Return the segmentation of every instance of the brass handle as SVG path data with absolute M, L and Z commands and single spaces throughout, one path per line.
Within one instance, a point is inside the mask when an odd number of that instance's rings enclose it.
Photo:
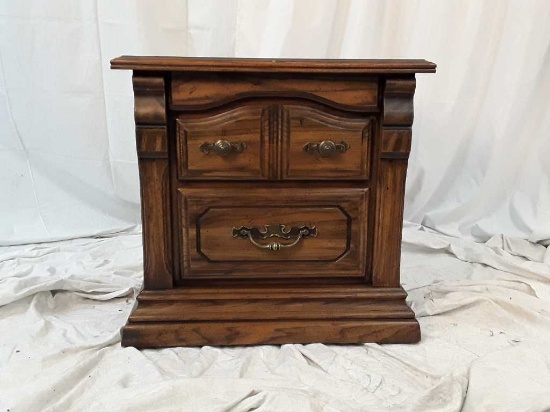
M 277 226 L 265 225 L 262 229 L 255 227 L 248 227 L 242 226 L 238 228 L 233 227 L 232 232 L 232 236 L 235 238 L 247 239 L 254 245 L 259 248 L 276 251 L 285 248 L 290 248 L 298 244 L 303 239 L 317 236 L 317 230 L 315 226 L 310 227 L 308 226 L 295 227 L 287 228 L 287 226 L 283 224 L 278 224 Z M 274 237 L 285 239 L 294 239 L 292 243 L 284 244 L 276 241 L 265 244 L 259 243 L 256 239 L 264 240 Z
M 247 145 L 243 142 L 232 143 L 226 140 L 222 139 L 214 143 L 210 143 L 206 142 L 201 145 L 200 149 L 203 153 L 208 154 L 213 153 L 219 156 L 224 157 L 228 155 L 233 152 L 239 153 L 243 152 Z
M 349 144 L 344 141 L 338 143 L 334 143 L 333 141 L 328 140 L 326 141 L 322 141 L 318 143 L 311 143 L 309 142 L 304 145 L 304 151 L 309 154 L 313 154 L 317 151 L 321 157 L 332 157 L 338 153 L 344 153 L 350 148 Z

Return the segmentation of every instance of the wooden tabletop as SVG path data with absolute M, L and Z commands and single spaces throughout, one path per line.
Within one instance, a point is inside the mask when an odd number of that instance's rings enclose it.
M 143 71 L 171 71 L 216 72 L 265 72 L 324 73 L 395 74 L 431 73 L 436 72 L 436 64 L 422 59 L 278 59 L 256 58 L 214 58 L 192 57 L 165 57 L 143 56 L 122 56 L 111 60 L 111 69 L 123 69 Z

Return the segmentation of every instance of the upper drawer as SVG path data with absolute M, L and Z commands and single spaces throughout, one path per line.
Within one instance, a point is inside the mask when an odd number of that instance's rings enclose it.
M 196 178 L 209 179 L 268 179 L 269 158 L 270 110 L 262 105 L 251 104 L 243 106 L 217 114 L 206 114 L 202 115 L 186 114 L 179 115 L 176 120 L 177 138 L 177 156 L 178 178 L 183 179 L 192 179 Z
M 337 108 L 354 111 L 376 111 L 378 106 L 378 78 L 350 75 L 335 77 L 296 74 L 291 77 L 283 75 L 257 75 L 201 73 L 186 73 L 184 74 L 174 74 L 171 83 L 170 105 L 172 109 L 200 110 L 215 107 L 233 101 L 254 97 L 284 97 L 300 98 L 316 101 Z
M 371 116 L 351 116 L 343 117 L 310 107 L 294 105 L 286 105 L 283 110 L 282 171 L 282 179 L 326 179 L 363 180 L 368 178 L 370 166 L 370 145 L 375 122 L 375 118 Z

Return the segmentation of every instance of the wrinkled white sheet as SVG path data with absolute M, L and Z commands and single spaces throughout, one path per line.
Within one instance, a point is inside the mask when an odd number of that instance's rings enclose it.
M 435 234 L 413 225 L 405 226 L 402 273 L 409 300 L 421 323 L 422 342 L 414 345 L 376 345 L 335 346 L 319 344 L 223 348 L 205 347 L 139 351 L 120 347 L 120 330 L 133 306 L 133 296 L 139 290 L 142 273 L 141 237 L 137 231 L 116 236 L 4 248 L 0 248 L 0 371 L 0 411 L 234 411 L 459 411 L 537 411 L 550 410 L 550 254 L 545 247 L 522 240 L 496 237 L 484 245 Z

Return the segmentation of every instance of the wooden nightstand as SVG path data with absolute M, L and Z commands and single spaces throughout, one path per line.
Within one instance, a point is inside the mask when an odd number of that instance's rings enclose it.
M 124 56 L 110 61 L 113 69 L 133 69 L 136 131 L 141 186 L 145 283 L 136 308 L 123 330 L 123 345 L 142 347 L 308 343 L 417 342 L 420 338 L 420 327 L 405 302 L 406 294 L 400 286 L 400 252 L 405 179 L 411 143 L 415 73 L 434 73 L 436 65 L 424 60 L 323 60 L 219 59 Z

